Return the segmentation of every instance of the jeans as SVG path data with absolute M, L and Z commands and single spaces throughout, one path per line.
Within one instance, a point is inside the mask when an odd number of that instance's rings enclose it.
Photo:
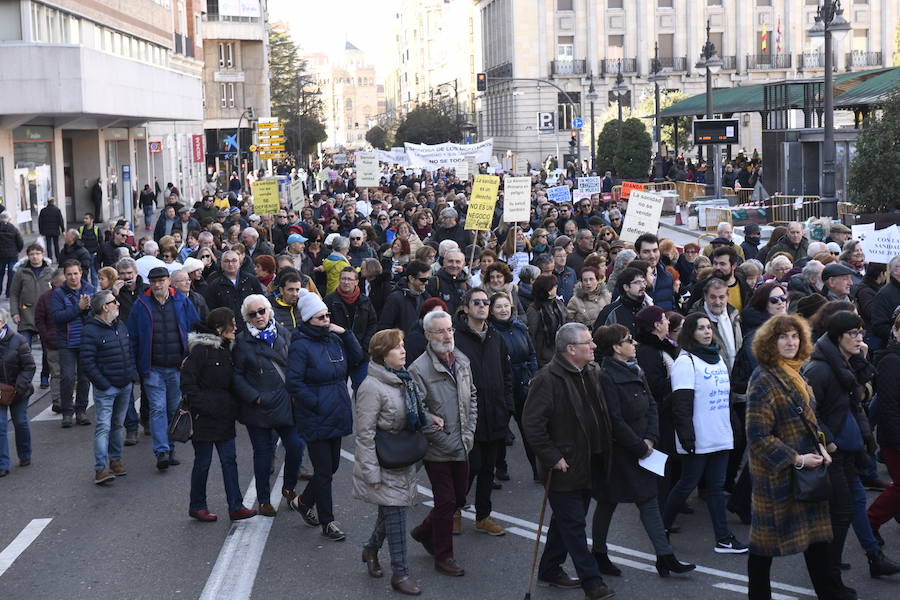
M 466 493 L 468 482 L 468 463 L 464 461 L 436 462 L 425 460 L 423 463 L 432 487 L 434 506 L 427 516 L 417 528 L 433 547 L 436 560 L 442 561 L 453 557 L 452 529 L 454 513 L 465 505 Z
M 835 585 L 828 571 L 828 542 L 820 542 L 810 545 L 804 552 L 805 563 L 817 597 L 822 600 L 829 600 L 836 597 L 835 595 L 839 590 L 839 586 Z M 749 600 L 772 600 L 770 571 L 773 557 L 758 555 L 751 552 L 748 557 L 748 575 L 749 583 L 748 596 Z
M 0 260 L 0 289 L 2 289 L 3 278 L 5 273 L 7 275 L 5 296 L 8 298 L 10 294 L 11 285 L 14 274 L 14 268 L 19 259 L 16 258 L 4 258 Z
M 867 515 L 867 494 L 859 476 L 852 476 L 852 478 L 849 482 L 851 494 L 853 501 L 853 511 L 851 523 L 858 540 L 861 546 L 865 552 L 878 552 L 881 548 L 873 534 L 873 530 Z
M 26 398 L 15 402 L 11 406 L 0 405 L 0 470 L 10 470 L 10 457 L 8 445 L 8 419 L 12 420 L 14 428 L 17 454 L 20 460 L 30 459 L 32 453 L 30 432 L 27 414 L 28 402 Z
M 469 490 L 477 477 L 477 483 L 475 501 L 476 520 L 481 520 L 490 516 L 492 510 L 491 493 L 493 488 L 494 470 L 500 446 L 504 445 L 506 441 L 500 440 L 485 442 L 475 441 L 472 449 L 469 454 Z
M 585 527 L 586 516 L 591 496 L 590 490 L 580 490 L 561 492 L 551 490 L 548 495 L 549 502 L 552 512 L 546 536 L 546 543 L 538 568 L 538 577 L 545 580 L 554 578 L 560 571 L 567 555 L 570 556 L 583 589 L 587 590 L 603 580 L 596 562 L 588 548 Z
M 868 518 L 873 529 L 876 530 L 900 512 L 900 452 L 883 444 L 880 451 L 885 461 L 888 471 L 893 482 L 877 497 L 868 510 Z
M 195 455 L 191 476 L 190 501 L 190 510 L 194 511 L 208 509 L 206 491 L 209 470 L 211 465 L 213 446 L 217 450 L 221 465 L 229 512 L 233 512 L 241 508 L 243 499 L 239 484 L 236 456 L 236 449 L 235 438 L 229 440 L 212 442 L 192 441 Z
M 47 257 L 52 261 L 54 258 L 58 260 L 59 258 L 59 247 L 58 245 L 59 235 L 54 235 L 52 236 L 44 236 L 45 240 L 45 244 L 47 253 Z
M 94 436 L 95 471 L 105 470 L 108 466 L 108 460 L 121 460 L 124 437 L 124 429 L 123 425 L 128 404 L 132 396 L 132 383 L 120 388 L 113 386 L 105 390 L 94 389 L 94 399 L 96 415 L 96 422 Z
M 323 528 L 334 520 L 332 496 L 332 479 L 340 464 L 340 452 L 341 438 L 337 437 L 323 440 L 307 441 L 308 454 L 313 467 L 313 475 L 300 497 L 300 502 L 309 509 L 315 505 L 319 521 Z
M 293 425 L 274 428 L 263 428 L 247 425 L 247 430 L 253 449 L 253 460 L 257 499 L 260 504 L 271 502 L 270 470 L 275 449 L 276 438 L 272 432 L 276 432 L 281 439 L 285 449 L 285 459 L 283 481 L 283 489 L 293 490 L 296 486 L 300 462 L 300 439 Z
M 145 229 L 150 229 L 153 225 L 153 216 L 154 208 L 153 204 L 143 205 L 143 209 L 144 221 Z
M 143 383 L 147 390 L 147 395 L 149 406 L 149 422 L 153 445 L 154 454 L 167 453 L 174 450 L 174 444 L 170 443 L 168 436 L 168 427 L 181 400 L 180 381 L 180 371 L 176 368 L 168 368 L 151 366 L 149 374 L 144 378 Z
M 670 555 L 673 551 L 666 535 L 659 509 L 658 499 L 654 497 L 647 500 L 635 503 L 638 507 L 642 524 L 653 546 L 657 556 Z M 608 550 L 606 542 L 609 529 L 617 504 L 603 501 L 598 499 L 593 518 L 592 530 L 593 546 L 593 552 L 607 554 Z
M 59 348 L 60 374 L 60 403 L 62 414 L 69 417 L 74 413 L 82 414 L 87 410 L 90 382 L 78 364 L 79 358 L 79 349 Z M 73 390 L 75 394 L 74 407 L 73 406 Z
M 729 450 L 703 454 L 690 454 L 680 455 L 682 463 L 682 476 L 670 492 L 663 513 L 663 522 L 666 529 L 670 528 L 684 503 L 697 486 L 706 471 L 706 500 L 715 535 L 716 542 L 732 535 L 727 525 L 723 487 L 730 453 Z
M 406 528 L 407 506 L 384 506 L 378 505 L 378 515 L 373 532 L 364 547 L 378 551 L 382 547 L 384 540 L 387 539 L 391 558 L 391 564 L 393 575 L 399 577 L 409 575 L 407 556 Z

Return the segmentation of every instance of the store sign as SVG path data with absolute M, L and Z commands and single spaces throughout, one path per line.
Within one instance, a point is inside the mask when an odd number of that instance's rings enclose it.
M 192 142 L 193 162 L 204 162 L 204 153 L 203 134 L 193 134 L 192 137 Z
M 162 152 L 162 142 L 158 141 L 152 141 L 148 143 L 149 153 L 158 153 Z

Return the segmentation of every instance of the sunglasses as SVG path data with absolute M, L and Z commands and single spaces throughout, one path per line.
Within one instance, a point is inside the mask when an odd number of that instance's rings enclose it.
M 427 277 L 420 277 L 415 279 L 422 283 L 427 283 L 429 280 L 429 278 Z
M 489 306 L 491 300 L 487 299 L 473 299 L 469 301 L 474 305 L 479 306 Z
M 263 316 L 268 313 L 268 309 L 264 307 L 256 311 L 251 311 L 247 313 L 247 316 L 251 318 L 259 317 Z
M 632 336 L 627 336 L 627 337 L 623 339 L 618 343 L 621 344 L 634 344 L 634 340 Z
M 360 237 L 350 237 L 351 241 L 360 241 L 363 239 Z
M 770 297 L 768 300 L 769 304 L 774 305 L 787 302 L 787 295 L 781 295 L 774 297 Z

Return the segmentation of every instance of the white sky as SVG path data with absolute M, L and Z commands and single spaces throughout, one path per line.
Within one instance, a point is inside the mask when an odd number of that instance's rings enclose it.
M 363 51 L 368 62 L 376 66 L 379 76 L 383 77 L 390 60 L 389 53 L 394 45 L 388 43 L 395 12 L 399 4 L 398 0 L 268 0 L 269 22 L 286 22 L 289 26 L 293 37 L 304 53 L 320 51 L 335 56 L 339 55 L 348 41 Z

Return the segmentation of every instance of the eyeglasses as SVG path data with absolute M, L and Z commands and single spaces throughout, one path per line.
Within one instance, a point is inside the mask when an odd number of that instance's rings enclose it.
M 855 330 L 852 330 L 845 332 L 845 336 L 846 335 L 852 338 L 862 338 L 864 335 L 864 330 L 860 330 L 859 329 Z
M 360 241 L 363 239 L 360 237 L 350 237 L 351 241 Z
M 379 219 L 377 220 L 381 221 L 385 221 L 390 220 L 387 218 L 389 217 L 381 216 L 377 218 Z
M 639 285 L 643 286 L 647 285 L 645 280 L 635 279 L 629 284 L 627 285 Z
M 224 259 L 220 262 L 225 263 L 236 263 L 240 261 L 237 259 Z
M 119 303 L 120 302 L 116 299 L 114 299 L 110 301 L 103 304 L 105 305 L 116 304 L 118 305 Z
M 269 312 L 267 308 L 263 307 L 256 311 L 251 311 L 247 313 L 247 317 L 254 318 L 263 316 Z
M 769 304 L 776 305 L 776 304 L 785 303 L 787 302 L 787 295 L 781 295 L 774 297 L 770 297 L 768 300 Z
M 491 300 L 487 299 L 471 299 L 470 303 L 477 306 L 489 306 Z
M 835 256 L 839 256 L 840 254 L 840 252 L 836 252 L 832 251 L 831 254 L 831 255 Z

